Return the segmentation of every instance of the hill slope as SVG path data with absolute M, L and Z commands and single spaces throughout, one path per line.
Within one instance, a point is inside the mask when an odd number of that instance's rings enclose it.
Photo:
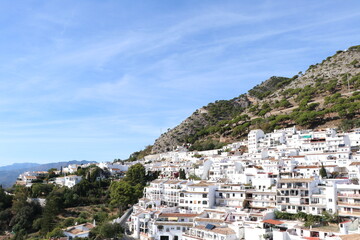
M 281 77 L 273 77 L 256 86 L 247 93 L 230 100 L 222 100 L 211 103 L 197 110 L 189 117 L 177 126 L 160 136 L 155 142 L 152 148 L 153 153 L 170 151 L 179 145 L 191 144 L 191 150 L 204 150 L 219 147 L 224 143 L 232 142 L 246 136 L 250 129 L 260 128 L 268 132 L 275 129 L 295 125 L 314 128 L 322 126 L 331 126 L 345 128 L 359 126 L 360 93 L 358 91 L 360 87 L 360 45 L 351 47 L 346 51 L 340 51 L 317 64 L 310 66 L 307 71 L 291 78 Z

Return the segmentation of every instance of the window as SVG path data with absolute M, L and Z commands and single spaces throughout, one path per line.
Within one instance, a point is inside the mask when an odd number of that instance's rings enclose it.
M 329 202 L 332 202 L 332 199 L 328 199 Z

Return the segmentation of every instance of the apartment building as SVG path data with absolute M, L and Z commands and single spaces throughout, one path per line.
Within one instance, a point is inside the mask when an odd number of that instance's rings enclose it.
M 350 184 L 338 184 L 336 185 L 337 193 L 337 200 L 338 211 L 340 216 L 349 216 L 356 217 L 360 218 L 360 185 Z
M 215 200 L 216 206 L 240 207 L 244 207 L 244 202 L 246 198 L 245 188 L 243 185 L 237 184 L 221 184 L 217 190 L 216 188 L 215 194 L 216 202 Z
M 254 153 L 258 151 L 259 149 L 259 140 L 263 138 L 264 138 L 265 135 L 263 131 L 259 129 L 255 130 L 251 130 L 248 135 L 248 149 L 249 153 Z
M 296 213 L 301 211 L 309 214 L 310 210 L 311 197 L 313 192 L 317 191 L 317 187 L 319 180 L 315 178 L 283 178 L 278 181 L 277 186 L 277 199 L 276 206 L 277 204 L 277 209 L 281 211 L 285 211 L 291 213 Z
M 215 204 L 215 192 L 218 187 L 215 183 L 203 182 L 199 182 L 197 183 L 189 184 L 186 188 L 186 189 L 181 191 L 179 197 L 180 201 L 179 202 L 179 207 L 183 209 L 190 210 L 194 212 L 200 213 L 201 212 L 206 208 L 213 208 Z

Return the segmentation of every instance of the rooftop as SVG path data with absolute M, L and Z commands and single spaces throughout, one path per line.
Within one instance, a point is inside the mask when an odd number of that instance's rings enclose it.
M 279 180 L 279 183 L 286 183 L 301 182 L 310 182 L 314 181 L 314 178 L 283 178 Z
M 266 220 L 263 220 L 262 222 L 275 225 L 280 225 L 284 223 L 284 222 L 276 220 L 270 219 Z
M 197 226 L 192 229 L 197 229 L 205 231 L 212 232 L 224 235 L 235 235 L 235 231 L 233 229 L 225 227 L 216 227 L 212 229 L 208 229 L 204 226 Z
M 162 213 L 158 216 L 161 217 L 185 217 L 192 218 L 198 216 L 199 214 L 183 213 Z

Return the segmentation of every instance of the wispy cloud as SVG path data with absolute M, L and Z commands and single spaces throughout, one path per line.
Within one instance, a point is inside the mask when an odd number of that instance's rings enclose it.
M 291 76 L 311 64 L 358 41 L 360 29 L 357 23 L 360 19 L 358 0 L 344 5 L 341 1 L 323 2 L 261 1 L 256 4 L 248 2 L 214 2 L 171 5 L 151 2 L 136 7 L 114 1 L 106 2 L 79 2 L 65 1 L 60 5 L 54 1 L 36 5 L 20 4 L 15 2 L 11 4 L 0 3 L 2 34 L 0 38 L 0 93 L 2 97 L 0 101 L 0 142 L 7 147 L 0 150 L 0 155 L 13 161 L 29 157 L 21 153 L 32 152 L 42 160 L 52 157 L 54 151 L 63 158 L 80 156 L 102 158 L 128 155 L 132 151 L 151 143 L 163 129 L 174 126 L 198 108 L 216 99 L 228 99 L 243 93 L 251 87 L 273 75 Z

